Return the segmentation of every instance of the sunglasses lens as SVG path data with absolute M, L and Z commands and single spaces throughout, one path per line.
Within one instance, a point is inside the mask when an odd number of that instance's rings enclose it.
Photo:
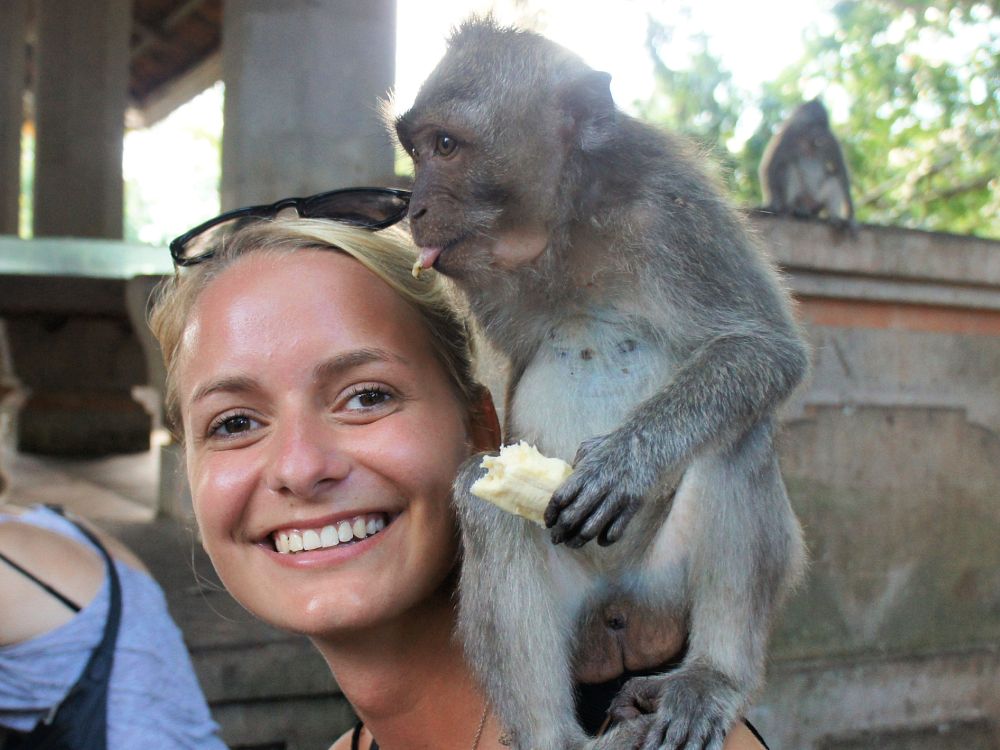
M 305 204 L 303 214 L 311 218 L 324 218 L 373 229 L 382 228 L 398 222 L 405 216 L 409 201 L 404 197 L 389 192 L 360 190 L 333 193 L 314 197 Z
M 223 245 L 230 236 L 244 225 L 258 221 L 258 218 L 250 216 L 241 216 L 222 221 L 209 227 L 188 240 L 182 247 L 180 261 L 190 261 L 212 255 Z

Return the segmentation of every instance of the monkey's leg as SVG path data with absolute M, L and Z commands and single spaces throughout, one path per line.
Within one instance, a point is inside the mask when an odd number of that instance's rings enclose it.
M 856 236 L 858 230 L 853 214 L 853 208 L 849 192 L 846 174 L 841 177 L 836 174 L 831 174 L 825 179 L 819 192 L 818 199 L 823 205 L 831 223 L 838 228 L 849 232 L 852 236 Z
M 540 528 L 469 494 L 468 487 L 481 472 L 465 465 L 456 484 L 455 499 L 459 514 L 463 543 L 458 630 L 470 661 L 504 727 L 519 750 L 567 750 L 580 747 L 586 739 L 575 718 L 571 656 L 571 639 L 579 606 L 591 582 L 569 554 L 552 546 Z
M 848 218 L 848 198 L 844 187 L 836 176 L 828 175 L 823 181 L 818 190 L 816 199 L 824 207 L 831 222 L 845 223 Z
M 733 447 L 698 458 L 690 468 L 681 491 L 698 493 L 692 499 L 697 512 L 692 530 L 689 584 L 691 613 L 689 654 L 675 673 L 630 681 L 616 700 L 617 707 L 658 702 L 657 718 L 642 750 L 666 748 L 689 750 L 721 750 L 725 733 L 762 683 L 767 635 L 773 611 L 802 568 L 804 556 L 800 530 L 787 498 L 772 445 L 771 421 L 755 427 Z

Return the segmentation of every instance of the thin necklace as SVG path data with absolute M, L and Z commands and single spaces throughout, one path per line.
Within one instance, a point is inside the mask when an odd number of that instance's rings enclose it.
M 471 749 L 472 750 L 478 750 L 482 734 L 484 730 L 486 719 L 488 715 L 488 703 L 484 703 L 484 707 Z M 370 746 L 370 750 L 380 750 L 379 745 L 373 736 Z

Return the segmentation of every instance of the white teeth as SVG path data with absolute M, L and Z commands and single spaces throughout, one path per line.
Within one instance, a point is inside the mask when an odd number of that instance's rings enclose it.
M 357 539 L 364 539 L 367 535 L 365 518 L 358 517 L 360 518 L 355 519 L 352 526 L 353 536 Z
M 307 551 L 319 548 L 321 546 L 320 535 L 314 530 L 305 530 L 303 534 L 303 548 Z
M 347 542 L 352 540 L 353 536 L 353 532 L 351 523 L 347 521 L 342 521 L 338 526 L 338 537 L 341 542 Z
M 384 516 L 380 515 L 358 516 L 350 520 L 343 520 L 336 524 L 327 525 L 319 529 L 308 529 L 301 531 L 275 532 L 272 536 L 275 550 L 281 554 L 285 554 L 331 547 L 354 540 L 362 540 L 383 530 L 387 523 Z
M 338 545 L 340 543 L 336 528 L 332 525 L 328 525 L 323 527 L 320 535 L 321 543 L 324 548 Z

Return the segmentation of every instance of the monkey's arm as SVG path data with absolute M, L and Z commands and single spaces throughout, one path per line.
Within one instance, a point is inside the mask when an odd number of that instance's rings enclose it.
M 691 354 L 665 388 L 634 409 L 628 420 L 617 431 L 585 441 L 577 452 L 573 473 L 554 495 L 545 515 L 546 525 L 552 529 L 552 541 L 578 547 L 595 538 L 604 546 L 619 539 L 647 493 L 664 477 L 682 470 L 702 449 L 732 443 L 779 404 L 805 376 L 808 360 L 805 346 L 792 327 L 785 331 L 755 334 L 749 329 L 714 336 Z

